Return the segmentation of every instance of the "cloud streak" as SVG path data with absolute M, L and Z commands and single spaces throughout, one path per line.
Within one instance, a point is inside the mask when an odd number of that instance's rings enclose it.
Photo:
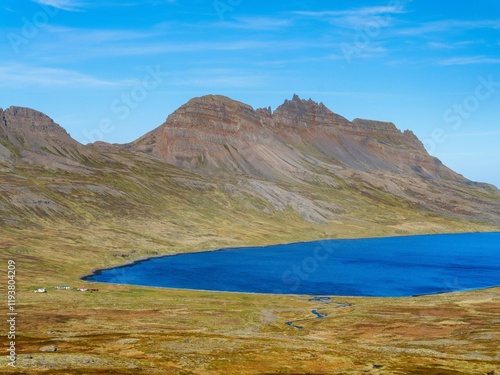
M 230 22 L 219 22 L 217 25 L 221 27 L 238 29 L 251 30 L 264 30 L 262 31 L 276 30 L 288 27 L 293 24 L 292 20 L 288 19 L 284 19 L 267 17 L 241 17 L 235 19 L 237 20 Z
M 317 18 L 334 17 L 357 16 L 373 16 L 385 14 L 390 13 L 397 14 L 406 13 L 403 6 L 401 5 L 384 6 L 380 6 L 366 7 L 344 10 L 336 11 L 295 11 L 291 13 L 302 16 Z
M 464 30 L 485 29 L 491 29 L 495 30 L 500 29 L 500 20 L 480 20 L 476 21 L 460 20 L 444 20 L 433 22 L 423 23 L 414 27 L 403 28 L 398 31 L 399 35 L 412 36 L 419 36 L 427 34 L 448 31 L 454 31 L 459 32 Z
M 79 11 L 81 10 L 82 4 L 81 4 L 74 0 L 31 0 L 34 2 L 39 4 L 44 5 L 50 6 L 61 10 L 68 11 Z
M 486 42 L 482 41 L 474 41 L 470 40 L 472 41 L 463 41 L 449 42 L 451 41 L 445 42 L 428 42 L 427 46 L 434 49 L 449 50 L 459 48 L 463 48 L 475 45 L 483 44 Z
M 39 67 L 24 65 L 12 64 L 8 65 L 0 66 L 0 87 L 4 86 L 9 87 L 13 85 L 24 87 L 36 86 L 43 87 L 63 87 L 86 88 L 114 88 L 126 85 L 137 84 L 129 80 L 117 81 L 110 81 L 101 79 L 75 71 L 64 69 L 44 67 Z
M 496 58 L 485 56 L 467 56 L 465 57 L 456 57 L 442 60 L 437 64 L 444 66 L 464 65 L 481 64 L 500 64 L 500 58 Z
M 382 6 L 370 6 L 343 10 L 323 11 L 295 11 L 291 13 L 296 16 L 315 21 L 322 21 L 327 22 L 337 27 L 352 29 L 361 29 L 369 25 L 377 24 L 386 27 L 393 23 L 393 19 L 397 15 L 408 13 L 403 2 L 396 3 L 398 4 Z

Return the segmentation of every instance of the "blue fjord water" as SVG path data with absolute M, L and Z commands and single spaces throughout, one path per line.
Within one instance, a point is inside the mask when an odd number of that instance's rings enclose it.
M 421 295 L 500 286 L 500 233 L 471 233 L 361 239 L 328 240 L 261 247 L 236 248 L 154 258 L 115 268 L 97 271 L 83 279 L 90 281 L 160 287 L 221 291 L 260 293 L 393 297 Z

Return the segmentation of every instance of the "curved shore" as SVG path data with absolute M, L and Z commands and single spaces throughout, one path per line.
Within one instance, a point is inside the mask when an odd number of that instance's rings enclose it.
M 398 236 L 363 239 L 339 239 L 250 247 L 235 247 L 156 256 L 133 260 L 121 265 L 97 270 L 79 278 L 85 281 L 207 291 L 264 294 L 330 295 L 369 297 L 410 297 L 497 287 L 500 282 L 494 257 L 488 255 L 498 250 L 496 243 L 499 232 L 415 236 Z M 160 273 L 155 280 L 147 278 L 154 265 L 147 265 L 148 272 L 142 276 L 138 269 L 128 282 L 125 275 L 118 281 L 104 274 L 118 270 L 136 267 L 147 262 L 155 262 L 160 269 L 176 263 L 177 274 L 184 267 L 187 273 L 195 273 L 202 283 L 198 285 L 191 279 L 189 284 L 170 283 L 171 274 Z M 197 274 L 209 275 L 209 267 L 227 267 L 223 272 L 228 281 L 222 281 L 217 276 L 217 281 L 207 285 L 206 277 L 201 279 Z M 256 269 L 255 273 L 246 277 L 255 277 L 255 283 L 241 282 L 239 274 L 242 265 Z M 385 279 L 377 280 L 376 275 L 384 269 L 384 277 L 400 281 L 399 277 L 411 284 L 386 287 Z M 340 284 L 340 289 L 336 287 L 325 289 L 323 283 L 331 283 L 330 274 L 337 276 L 337 280 L 360 289 L 347 289 Z M 429 279 L 438 279 L 440 274 L 442 282 L 429 287 L 425 285 L 424 275 Z M 421 252 L 420 247 L 437 247 L 428 255 Z M 476 252 L 482 251 L 486 260 L 475 261 Z M 467 243 L 480 243 L 482 247 L 467 249 Z M 407 277 L 406 273 L 417 272 L 419 276 L 416 280 Z M 453 251 L 448 254 L 441 255 L 445 248 L 443 242 Z M 308 287 L 310 280 L 319 276 L 323 278 Z M 338 260 L 347 259 L 348 263 L 343 263 L 339 269 Z M 328 273 L 323 275 L 320 266 L 328 268 Z M 302 289 L 291 287 L 292 281 Z M 374 288 L 382 288 L 380 292 L 373 293 Z M 474 278 L 475 274 L 479 275 L 477 285 Z M 354 263 L 359 268 L 348 269 Z M 293 267 L 285 267 L 295 260 Z M 275 272 L 269 270 L 274 267 L 278 267 Z M 460 243 L 463 248 L 458 248 L 456 243 Z M 232 285 L 231 281 L 241 283 Z M 260 282 L 258 277 L 265 277 Z M 145 281 L 138 283 L 138 279 Z

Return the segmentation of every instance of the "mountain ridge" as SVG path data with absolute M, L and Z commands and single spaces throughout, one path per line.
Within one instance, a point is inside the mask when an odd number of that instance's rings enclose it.
M 255 110 L 250 106 L 222 96 L 210 95 L 192 99 L 171 114 L 162 125 L 127 145 L 133 150 L 146 152 L 158 156 L 171 164 L 194 171 L 205 172 L 230 165 L 233 172 L 260 171 L 249 159 L 249 155 L 265 154 L 261 147 L 281 148 L 278 159 L 297 159 L 290 155 L 288 158 L 280 156 L 288 153 L 285 149 L 289 145 L 310 148 L 308 153 L 325 157 L 331 163 L 363 170 L 378 169 L 402 170 L 406 172 L 415 171 L 448 178 L 463 179 L 459 175 L 442 166 L 441 162 L 429 155 L 420 141 L 410 130 L 400 131 L 393 123 L 370 120 L 356 119 L 351 122 L 328 109 L 324 104 L 300 99 L 296 94 L 273 111 L 262 109 Z M 388 149 L 397 153 L 397 148 L 405 148 L 416 161 L 407 160 L 404 164 L 405 156 L 400 153 L 389 158 L 379 157 Z M 271 167 L 262 165 L 261 175 L 269 176 L 272 168 L 277 174 L 287 166 L 281 165 Z M 390 158 L 403 162 L 395 166 Z M 244 150 L 236 153 L 230 150 Z
M 492 185 L 470 181 L 442 164 L 438 159 L 429 155 L 412 131 L 400 131 L 393 123 L 360 119 L 350 121 L 328 109 L 324 104 L 302 99 L 295 95 L 273 111 L 268 108 L 254 109 L 248 105 L 220 95 L 209 95 L 191 99 L 168 116 L 164 123 L 129 144 L 112 144 L 98 142 L 84 146 L 71 138 L 63 128 L 41 112 L 20 107 L 0 111 L 0 170 L 3 183 L 0 187 L 0 211 L 4 222 L 18 225 L 48 218 L 66 221 L 102 219 L 125 213 L 132 218 L 153 217 L 165 219 L 162 212 L 176 212 L 182 207 L 177 220 L 182 220 L 184 214 L 198 215 L 196 207 L 217 205 L 217 215 L 241 215 L 242 210 L 259 223 L 272 218 L 315 226 L 356 221 L 385 226 L 395 231 L 412 217 L 422 222 L 434 217 L 456 223 L 477 223 L 500 226 L 500 192 Z M 229 203 L 232 208 L 227 213 L 220 211 Z

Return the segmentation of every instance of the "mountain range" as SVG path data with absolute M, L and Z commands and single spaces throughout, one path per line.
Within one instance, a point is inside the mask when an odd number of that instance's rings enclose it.
M 83 146 L 45 114 L 29 108 L 13 107 L 0 111 L 0 225 L 18 228 L 61 222 L 79 223 L 110 222 L 124 216 L 128 223 L 154 221 L 167 222 L 178 227 L 188 222 L 231 226 L 239 216 L 243 228 L 246 221 L 265 226 L 270 222 L 291 227 L 310 228 L 332 234 L 335 227 L 355 227 L 360 231 L 373 226 L 388 228 L 386 233 L 404 233 L 478 229 L 491 230 L 500 226 L 500 191 L 493 185 L 471 181 L 450 169 L 428 153 L 417 137 L 410 130 L 400 131 L 393 123 L 361 119 L 350 121 L 328 109 L 324 104 L 302 99 L 295 95 L 273 111 L 269 108 L 255 109 L 248 105 L 223 96 L 208 95 L 192 99 L 170 115 L 163 124 L 133 142 L 126 144 L 95 143 Z

